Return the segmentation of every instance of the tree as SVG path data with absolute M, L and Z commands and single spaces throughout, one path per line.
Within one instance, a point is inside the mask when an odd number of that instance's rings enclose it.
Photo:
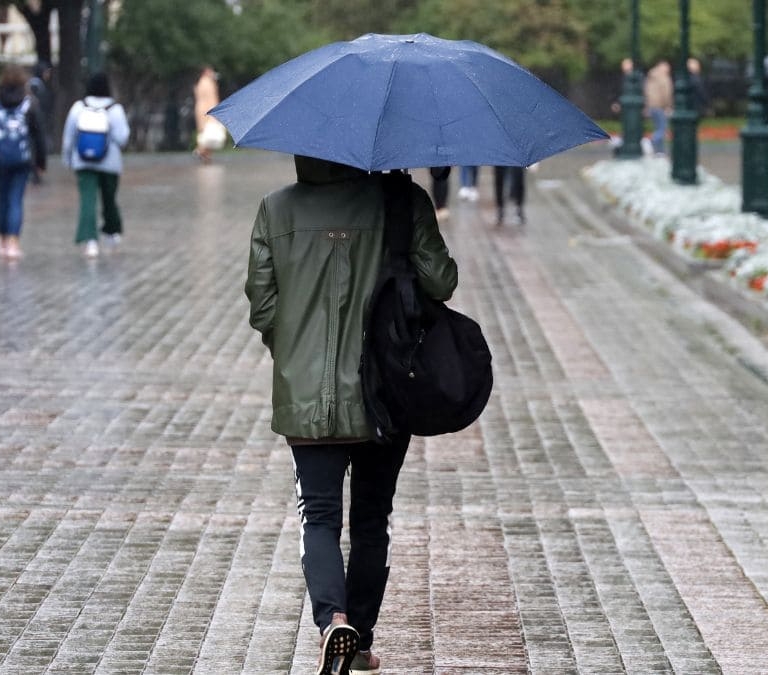
M 751 52 L 751 39 L 735 39 L 735 36 L 749 36 L 751 23 L 751 3 L 743 0 L 697 0 L 691 3 L 691 30 L 692 54 L 706 62 L 716 57 L 738 61 L 747 58 Z M 629 55 L 629 0 L 570 0 L 571 11 L 586 27 L 587 41 L 592 65 L 599 69 L 618 69 L 621 59 Z M 677 0 L 640 0 L 640 34 L 642 66 L 647 67 L 662 59 L 675 61 L 679 48 L 679 4 Z
M 308 15 L 309 1 L 286 3 L 276 0 L 241 0 L 237 2 L 222 0 L 188 0 L 182 5 L 176 0 L 132 0 L 124 3 L 109 37 L 111 64 L 120 71 L 124 92 L 131 101 L 136 142 L 141 148 L 152 115 L 162 109 L 167 117 L 177 115 L 179 106 L 191 91 L 196 76 L 203 64 L 210 64 L 220 72 L 222 94 L 226 94 L 274 66 L 324 41 L 323 30 L 310 30 Z M 176 147 L 174 125 L 167 125 L 165 147 Z
M 453 39 L 469 39 L 484 43 L 508 56 L 527 68 L 561 84 L 584 73 L 587 66 L 587 48 L 585 26 L 570 9 L 568 0 L 487 0 L 481 4 L 474 0 L 426 0 L 404 17 L 400 26 L 408 31 L 423 30 L 438 36 Z
M 390 0 L 382 2 L 382 0 L 311 0 L 311 13 L 312 25 L 325 27 L 331 40 L 351 40 L 367 33 L 395 33 L 403 15 L 414 10 L 419 4 L 418 0 Z

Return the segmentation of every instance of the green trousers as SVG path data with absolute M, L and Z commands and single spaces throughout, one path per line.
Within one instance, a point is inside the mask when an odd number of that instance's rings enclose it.
M 90 170 L 78 170 L 77 175 L 78 187 L 80 199 L 80 212 L 75 242 L 79 243 L 91 240 L 98 240 L 96 204 L 99 191 L 101 196 L 104 224 L 102 230 L 105 234 L 117 234 L 122 233 L 122 223 L 120 214 L 116 201 L 116 197 L 119 181 L 119 174 Z

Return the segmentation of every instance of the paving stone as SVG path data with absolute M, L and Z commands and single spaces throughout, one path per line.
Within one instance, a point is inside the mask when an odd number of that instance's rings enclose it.
M 768 372 L 766 345 L 663 269 L 585 205 L 575 214 L 569 206 L 584 195 L 578 169 L 605 151 L 597 147 L 569 153 L 528 174 L 528 226 L 495 228 L 490 171 L 482 170 L 478 204 L 454 201 L 443 233 L 460 266 L 460 284 L 454 302 L 481 322 L 494 355 L 495 388 L 487 409 L 477 424 L 456 435 L 413 440 L 399 483 L 393 526 L 392 574 L 375 638 L 388 673 L 731 673 L 763 673 L 768 654 L 768 387 L 755 373 Z M 23 261 L 0 264 L 0 673 L 306 673 L 315 669 L 318 640 L 300 568 L 290 452 L 269 430 L 271 359 L 248 323 L 243 287 L 250 230 L 260 195 L 293 179 L 291 159 L 271 153 L 239 152 L 202 167 L 183 155 L 128 156 L 119 194 L 127 228 L 123 245 L 93 261 L 82 259 L 72 244 L 77 206 L 74 178 L 58 167 L 27 195 Z M 737 156 L 727 148 L 701 154 L 726 181 L 738 179 Z

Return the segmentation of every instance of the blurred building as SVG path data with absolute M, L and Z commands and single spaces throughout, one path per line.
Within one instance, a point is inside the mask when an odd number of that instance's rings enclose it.
M 0 62 L 13 62 L 31 66 L 36 62 L 35 41 L 31 28 L 20 12 L 13 5 L 6 8 L 0 8 Z M 58 13 L 55 9 L 51 14 L 50 25 L 52 55 L 54 63 L 58 63 L 59 45 L 59 36 Z

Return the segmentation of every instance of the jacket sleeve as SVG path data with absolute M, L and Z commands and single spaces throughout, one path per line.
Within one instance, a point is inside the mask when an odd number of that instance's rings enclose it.
M 266 203 L 262 200 L 252 232 L 251 240 L 247 279 L 245 286 L 245 293 L 250 303 L 250 325 L 261 333 L 264 344 L 272 351 L 274 324 L 277 300 L 277 285 L 268 235 L 268 223 Z
M 436 300 L 445 301 L 450 298 L 458 283 L 458 276 L 456 263 L 451 256 L 440 232 L 431 200 L 423 188 L 414 185 L 413 199 L 414 231 L 410 253 L 410 259 L 417 272 L 420 283 L 425 292 Z
M 124 148 L 128 142 L 130 134 L 130 129 L 124 108 L 118 103 L 113 105 L 109 112 L 110 116 L 110 135 L 112 139 L 120 148 Z

